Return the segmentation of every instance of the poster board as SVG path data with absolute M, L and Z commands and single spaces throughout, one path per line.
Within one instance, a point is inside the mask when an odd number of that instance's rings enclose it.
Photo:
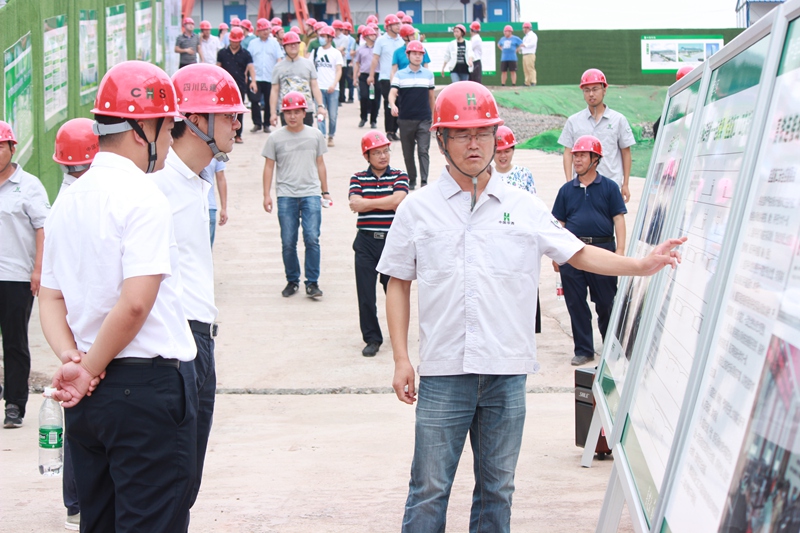
M 106 7 L 105 22 L 106 20 L 106 71 L 120 63 L 127 60 L 127 20 L 125 10 L 125 4 Z
M 731 274 L 725 282 L 720 315 L 687 429 L 680 461 L 675 464 L 660 531 L 729 531 L 736 527 L 768 531 L 796 530 L 794 516 L 800 484 L 800 319 L 800 256 L 797 249 L 800 236 L 800 180 L 797 154 L 800 147 L 800 95 L 796 92 L 800 77 L 800 1 L 784 5 L 785 39 L 777 42 L 780 59 L 771 91 L 762 98 L 767 111 L 757 149 L 757 158 L 742 224 L 734 243 Z
M 99 50 L 97 10 L 80 10 L 79 42 L 81 43 L 79 50 L 80 74 L 80 105 L 90 104 L 94 101 L 99 83 Z
M 153 49 L 153 13 L 152 0 L 143 0 L 134 4 L 135 52 L 136 50 L 135 59 L 152 63 Z
M 642 35 L 641 40 L 641 69 L 643 73 L 673 73 L 685 66 L 697 67 L 716 53 L 724 46 L 724 38 L 720 35 Z
M 44 119 L 45 129 L 48 131 L 67 119 L 68 93 L 68 37 L 67 14 L 47 18 L 43 22 L 43 81 L 44 103 Z
M 32 34 L 28 32 L 12 45 L 4 50 L 4 109 L 5 119 L 12 127 L 18 141 L 14 161 L 19 164 L 24 166 L 32 155 L 34 134 L 33 97 L 33 87 Z

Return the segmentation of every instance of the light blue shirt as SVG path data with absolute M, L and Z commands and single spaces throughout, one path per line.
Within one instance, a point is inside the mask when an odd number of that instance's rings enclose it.
M 247 50 L 252 55 L 257 81 L 267 82 L 271 82 L 273 69 L 275 65 L 281 57 L 281 48 L 276 39 L 270 37 L 265 41 L 258 38 L 251 41 L 248 46 Z
M 373 49 L 373 55 L 379 55 L 379 80 L 391 80 L 392 60 L 395 50 L 401 47 L 405 44 L 402 38 L 398 34 L 393 40 L 386 32 L 377 39 Z

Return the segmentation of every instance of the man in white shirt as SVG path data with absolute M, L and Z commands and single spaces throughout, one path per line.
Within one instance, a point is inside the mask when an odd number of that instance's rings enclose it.
M 395 14 L 390 14 L 385 17 L 384 23 L 385 33 L 377 39 L 373 48 L 373 58 L 367 81 L 368 86 L 375 83 L 376 72 L 378 76 L 376 88 L 379 89 L 384 102 L 384 109 L 385 131 L 388 138 L 393 141 L 401 140 L 397 134 L 398 126 L 396 118 L 392 114 L 388 100 L 388 96 L 391 89 L 391 80 L 392 60 L 395 50 L 403 46 L 404 42 L 399 35 L 401 24 L 400 20 Z M 378 93 L 375 98 L 378 99 Z
M 470 25 L 471 38 L 469 43 L 472 50 L 473 60 L 473 69 L 469 74 L 469 80 L 479 83 L 482 83 L 482 65 L 481 61 L 482 57 L 482 39 L 480 35 L 481 29 L 481 25 L 479 21 L 475 20 Z
M 200 22 L 201 35 L 200 33 L 199 47 L 203 63 L 214 65 L 216 64 L 217 53 L 222 47 L 222 46 L 218 37 L 211 34 L 211 23 L 205 20 Z
M 89 170 L 59 198 L 47 220 L 40 298 L 40 319 L 46 340 L 63 363 L 53 377 L 54 399 L 63 402 L 80 504 L 82 531 L 141 531 L 169 533 L 188 529 L 190 496 L 196 469 L 195 387 L 181 376 L 180 365 L 194 359 L 196 349 L 179 299 L 182 286 L 169 202 L 145 174 L 162 168 L 171 142 L 170 130 L 179 114 L 175 90 L 167 73 L 152 64 L 129 60 L 111 68 L 100 83 L 94 107 L 95 131 L 100 137 L 100 149 Z
M 515 469 L 521 445 L 526 403 L 526 374 L 537 372 L 535 337 L 530 321 L 535 315 L 541 255 L 602 274 L 649 275 L 678 260 L 678 254 L 670 250 L 686 239 L 671 239 L 642 260 L 626 258 L 592 246 L 586 246 L 561 226 L 537 197 L 493 177 L 491 167 L 497 127 L 503 123 L 490 90 L 475 82 L 465 81 L 448 85 L 437 98 L 434 113 L 437 142 L 448 163 L 439 180 L 407 198 L 399 206 L 376 270 L 390 276 L 385 304 L 396 366 L 392 386 L 399 400 L 410 405 L 417 401 L 414 456 L 402 532 L 444 531 L 449 495 L 468 432 L 473 450 L 476 485 L 471 510 L 470 531 L 509 532 Z M 416 278 L 418 291 L 420 355 L 418 392 L 408 352 L 411 283 Z
M 64 175 L 61 187 L 59 191 L 59 196 L 72 184 L 87 171 L 99 149 L 99 139 L 93 130 L 93 121 L 86 118 L 76 118 L 68 121 L 61 126 L 56 134 L 55 147 L 53 158 L 55 162 L 59 164 Z
M 535 68 L 536 54 L 538 39 L 537 34 L 532 31 L 532 24 L 526 21 L 523 25 L 524 36 L 520 48 L 521 49 L 524 75 L 524 85 L 529 87 L 536 86 L 537 82 L 537 76 Z
M 327 147 L 333 147 L 339 106 L 339 82 L 342 75 L 343 63 L 343 57 L 340 51 L 334 45 L 335 30 L 330 25 L 319 30 L 321 47 L 314 50 L 312 55 L 316 68 L 318 77 L 317 81 L 321 91 L 324 103 L 328 110 L 328 128 L 324 119 L 318 122 L 320 131 L 325 135 L 327 129 Z
M 213 265 L 209 229 L 208 195 L 214 176 L 205 176 L 204 170 L 213 158 L 224 161 L 233 148 L 236 131 L 240 126 L 236 116 L 245 111 L 236 83 L 222 67 L 207 65 L 191 65 L 175 72 L 173 80 L 184 121 L 176 122 L 172 132 L 173 144 L 167 156 L 164 169 L 151 175 L 153 181 L 165 195 L 171 207 L 183 284 L 182 305 L 196 344 L 196 356 L 194 360 L 181 366 L 181 372 L 187 380 L 195 381 L 197 390 L 197 474 L 190 501 L 192 506 L 199 491 L 207 445 L 211 429 L 216 391 L 216 380 L 214 352 L 215 323 L 218 311 L 215 305 Z
M 263 128 L 263 132 L 269 132 L 271 113 L 269 102 L 273 70 L 275 66 L 281 58 L 282 50 L 276 39 L 272 37 L 270 22 L 265 17 L 257 20 L 256 30 L 258 38 L 251 41 L 248 46 L 248 51 L 252 56 L 256 77 L 257 92 L 252 94 L 251 103 L 251 117 L 254 125 L 250 132 L 257 132 Z M 261 99 L 265 99 L 263 114 L 263 121 L 261 114 Z

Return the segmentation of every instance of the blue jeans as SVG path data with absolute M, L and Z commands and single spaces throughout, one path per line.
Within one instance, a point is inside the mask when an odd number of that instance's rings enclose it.
M 281 232 L 283 262 L 287 281 L 299 284 L 301 272 L 297 251 L 298 233 L 299 227 L 302 221 L 303 240 L 305 247 L 305 266 L 306 286 L 310 283 L 317 283 L 320 275 L 320 250 L 319 239 L 321 223 L 321 196 L 310 196 L 301 198 L 289 197 L 277 197 L 278 218 Z
M 217 209 L 209 209 L 210 229 L 210 240 L 212 248 L 214 243 L 215 235 L 216 217 Z
M 450 73 L 451 80 L 453 83 L 461 81 L 468 81 L 469 79 L 469 74 L 461 74 L 453 72 Z
M 339 103 L 339 91 L 337 90 L 332 93 L 328 93 L 326 89 L 320 88 L 322 93 L 323 100 L 327 113 L 330 131 L 327 135 L 330 137 L 335 137 Z M 318 122 L 318 126 L 323 135 L 326 135 L 326 121 Z
M 510 531 L 511 506 L 514 489 L 514 476 L 521 443 L 526 410 L 525 375 L 505 376 L 468 374 L 452 376 L 420 376 L 416 413 L 415 448 L 402 531 L 409 533 L 439 533 L 445 531 L 447 506 L 455 474 L 468 431 L 474 458 L 474 472 L 475 482 L 470 521 L 470 532 L 502 533 Z

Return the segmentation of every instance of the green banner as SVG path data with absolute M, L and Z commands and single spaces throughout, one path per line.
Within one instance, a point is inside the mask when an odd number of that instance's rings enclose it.
M 14 44 L 4 51 L 4 100 L 5 120 L 10 123 L 14 131 L 18 142 L 14 161 L 23 166 L 30 158 L 32 153 L 34 133 L 32 71 L 32 47 L 31 32 L 23 36 Z
M 98 56 L 98 27 L 97 12 L 93 10 L 80 10 L 79 42 L 82 44 L 79 48 L 80 76 L 80 105 L 86 105 L 94 101 L 99 81 Z
M 44 32 L 43 47 L 44 54 L 43 58 L 44 122 L 47 131 L 67 119 L 68 93 L 68 39 L 67 14 L 45 19 L 43 23 Z

